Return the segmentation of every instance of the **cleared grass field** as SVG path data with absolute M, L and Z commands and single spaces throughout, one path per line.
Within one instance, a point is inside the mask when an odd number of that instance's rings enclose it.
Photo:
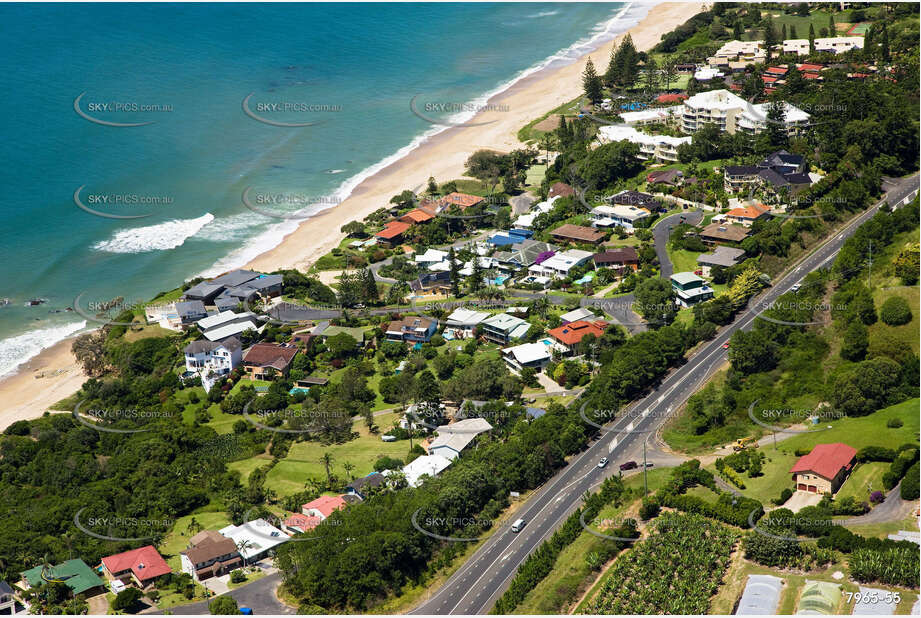
M 868 501 L 872 491 L 886 491 L 882 481 L 883 474 L 889 469 L 889 464 L 885 462 L 858 463 L 850 476 L 841 487 L 836 495 L 838 499 L 850 496 L 859 501 Z
M 210 529 L 215 530 L 225 527 L 231 523 L 225 511 L 198 512 L 178 518 L 170 531 L 157 548 L 172 569 L 177 572 L 181 571 L 179 552 L 187 548 L 190 537 L 195 535 L 198 530 L 189 531 L 189 526 L 193 519 L 200 525 L 200 530 Z M 213 504 L 205 508 L 214 508 Z
M 370 434 L 363 424 L 356 422 L 353 428 L 359 433 L 359 437 L 343 444 L 323 445 L 316 442 L 299 442 L 292 445 L 287 456 L 274 466 L 267 476 L 264 487 L 275 491 L 281 497 L 303 491 L 306 480 L 311 477 L 325 479 L 326 473 L 322 460 L 324 453 L 329 453 L 333 459 L 333 472 L 341 479 L 348 478 L 342 464 L 349 463 L 355 466 L 351 473 L 353 477 L 359 478 L 373 472 L 374 463 L 381 457 L 386 456 L 405 460 L 409 450 L 409 440 L 386 443 L 381 440 L 380 435 Z M 382 428 L 389 428 L 397 418 L 396 412 L 375 417 L 377 424 Z M 241 466 L 252 465 L 244 463 L 254 459 L 250 458 L 244 462 L 236 462 Z

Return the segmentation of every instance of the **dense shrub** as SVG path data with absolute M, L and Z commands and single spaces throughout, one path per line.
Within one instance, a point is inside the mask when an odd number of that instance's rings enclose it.
M 915 462 L 908 470 L 902 480 L 900 491 L 901 498 L 904 500 L 917 500 L 921 491 L 921 487 L 919 487 L 919 463 Z
M 912 314 L 909 306 L 906 300 L 898 296 L 894 296 L 887 299 L 883 304 L 880 310 L 880 318 L 886 325 L 895 326 L 906 324 L 912 320 Z

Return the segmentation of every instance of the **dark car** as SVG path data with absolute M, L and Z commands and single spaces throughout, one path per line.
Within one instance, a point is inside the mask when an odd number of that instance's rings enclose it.
M 624 463 L 619 466 L 620 470 L 623 471 L 630 470 L 638 468 L 637 462 L 633 461 L 629 461 Z

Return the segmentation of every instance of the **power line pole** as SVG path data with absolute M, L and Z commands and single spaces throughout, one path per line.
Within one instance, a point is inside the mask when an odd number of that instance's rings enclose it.
M 647 443 L 649 435 L 647 433 L 647 436 L 643 443 L 643 464 L 644 486 L 644 497 L 648 496 L 648 492 L 647 469 L 648 471 L 647 462 Z

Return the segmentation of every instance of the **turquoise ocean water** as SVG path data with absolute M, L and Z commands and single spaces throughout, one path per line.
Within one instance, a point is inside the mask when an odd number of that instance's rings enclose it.
M 377 168 L 405 154 L 441 128 L 412 115 L 409 101 L 417 94 L 417 108 L 430 117 L 445 118 L 459 113 L 425 103 L 476 101 L 545 66 L 567 62 L 636 23 L 650 6 L 626 3 L 422 4 L 0 4 L 0 35 L 6 106 L 2 116 L 0 218 L 0 297 L 11 301 L 0 309 L 0 376 L 63 337 L 89 326 L 76 314 L 64 311 L 81 292 L 86 303 L 117 297 L 140 302 L 199 274 L 213 274 L 241 264 L 273 246 L 295 223 L 261 216 L 244 207 L 240 194 L 251 186 L 259 199 L 295 197 L 312 212 L 331 207 Z M 141 219 L 119 220 L 95 216 L 76 207 L 74 195 L 83 205 L 106 214 L 151 215 Z M 269 125 L 244 114 L 243 101 L 251 93 L 247 108 L 258 117 L 281 124 L 315 123 L 301 127 Z M 125 128 L 92 122 L 76 112 L 75 107 L 101 123 L 149 123 Z M 46 305 L 24 306 L 31 298 L 48 299 Z

